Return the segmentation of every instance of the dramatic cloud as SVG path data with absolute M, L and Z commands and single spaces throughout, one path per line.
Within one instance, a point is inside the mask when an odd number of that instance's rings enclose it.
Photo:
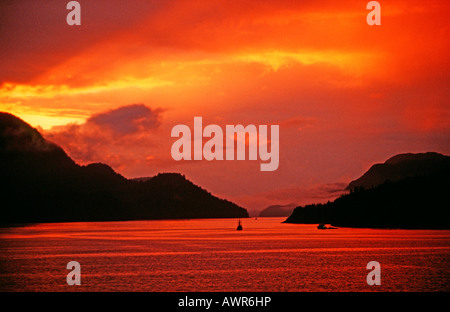
M 157 132 L 160 125 L 161 110 L 157 109 L 152 109 L 142 104 L 133 104 L 93 115 L 84 124 L 69 124 L 65 126 L 56 126 L 44 132 L 46 138 L 62 146 L 74 160 L 82 164 L 94 162 L 103 162 L 109 164 L 117 169 L 124 169 L 139 163 L 144 166 L 155 157 L 151 153 L 155 141 L 158 141 Z
M 94 124 L 104 129 L 112 131 L 114 135 L 119 135 L 119 136 L 132 134 L 157 128 L 160 124 L 159 117 L 159 110 L 152 111 L 151 109 L 142 104 L 131 105 L 122 107 L 102 113 L 97 114 L 89 118 L 86 124 Z
M 66 61 L 68 56 L 76 54 L 91 46 L 107 40 L 119 32 L 130 28 L 142 22 L 149 12 L 157 12 L 161 4 L 157 1 L 135 0 L 131 2 L 125 2 L 121 0 L 98 0 L 85 3 L 81 1 L 82 9 L 82 28 L 67 27 L 66 16 L 69 11 L 66 8 L 68 1 L 53 0 L 37 1 L 14 0 L 0 2 L 1 19 L 0 24 L 0 40 L 2 44 L 0 51 L 0 66 L 2 70 L 0 74 L 0 83 L 7 81 L 23 82 L 29 81 L 42 75 L 50 68 Z
M 324 200 L 337 194 L 329 181 L 350 181 L 358 177 L 375 162 L 381 162 L 398 153 L 434 151 L 450 155 L 450 112 L 448 86 L 450 82 L 450 48 L 448 18 L 450 0 L 392 0 L 382 4 L 382 26 L 368 26 L 366 3 L 350 0 L 297 1 L 287 0 L 198 1 L 178 0 L 154 1 L 138 0 L 134 1 L 102 0 L 82 2 L 82 26 L 72 27 L 65 23 L 67 2 L 57 0 L 39 1 L 0 1 L 0 43 L 0 110 L 10 112 L 43 129 L 47 138 L 59 144 L 79 163 L 100 161 L 108 163 L 125 176 L 134 177 L 165 171 L 179 171 L 212 192 L 237 201 L 244 206 L 263 207 L 275 201 Z M 177 162 L 170 158 L 171 128 L 179 123 L 192 126 L 193 116 L 202 116 L 204 124 L 233 125 L 280 124 L 280 164 L 274 173 L 260 173 L 257 161 L 193 161 Z M 137 104 L 122 107 L 124 103 L 157 103 L 158 110 Z

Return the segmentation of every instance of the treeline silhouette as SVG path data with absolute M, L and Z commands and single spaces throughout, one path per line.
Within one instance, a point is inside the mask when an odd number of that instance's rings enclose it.
M 8 113 L 0 113 L 0 224 L 76 221 L 101 221 L 157 219 L 249 217 L 246 210 L 229 201 L 217 198 L 177 173 L 165 173 L 140 181 L 126 179 L 107 165 L 98 163 L 85 166 L 78 165 L 58 146 L 44 139 L 39 132 L 18 118 Z

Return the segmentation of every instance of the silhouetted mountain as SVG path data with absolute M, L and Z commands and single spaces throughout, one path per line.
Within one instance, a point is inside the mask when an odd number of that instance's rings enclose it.
M 246 210 L 228 201 L 217 198 L 179 174 L 161 174 L 140 182 L 126 179 L 105 164 L 91 164 L 87 166 L 79 166 L 58 146 L 44 139 L 39 132 L 18 118 L 8 113 L 0 113 L 0 223 L 24 223 L 70 221 L 97 221 L 120 220 L 190 218 L 249 217 Z
M 406 154 L 400 154 L 388 159 L 385 163 L 373 165 L 364 175 L 349 184 L 346 189 L 351 190 L 362 187 L 368 189 L 382 184 L 388 181 L 399 181 L 406 178 L 420 176 L 426 176 L 437 173 L 444 167 L 450 167 L 450 157 L 432 152 L 428 153 L 424 153 L 414 154 L 410 153 Z
M 422 160 L 427 170 L 415 170 L 421 173 L 411 177 L 407 177 L 394 182 L 388 181 L 368 189 L 363 186 L 355 185 L 350 193 L 342 196 L 330 203 L 310 205 L 295 208 L 292 214 L 285 222 L 290 223 L 312 223 L 316 224 L 323 223 L 346 227 L 393 228 L 407 228 L 450 229 L 449 219 L 450 215 L 450 201 L 448 197 L 450 168 L 448 161 L 449 157 L 433 153 L 428 153 L 419 155 L 405 154 L 391 158 L 387 163 L 412 168 L 419 168 Z M 430 157 L 435 159 L 430 161 Z
M 290 215 L 295 207 L 298 206 L 295 204 L 289 204 L 285 205 L 272 205 L 264 209 L 259 213 L 259 217 L 286 217 Z

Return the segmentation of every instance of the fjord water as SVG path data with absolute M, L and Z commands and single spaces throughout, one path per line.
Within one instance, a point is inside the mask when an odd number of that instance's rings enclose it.
M 59 223 L 30 225 L 0 229 L 0 291 L 241 291 L 410 291 L 449 291 L 450 265 L 450 230 L 412 230 L 358 229 L 342 228 L 334 230 L 318 230 L 315 225 L 283 224 L 284 218 L 260 218 L 256 219 L 242 219 L 244 231 L 236 231 L 237 219 L 172 220 L 154 221 Z M 67 286 L 66 277 L 70 270 L 65 268 L 69 261 L 78 261 L 81 266 L 81 286 Z M 370 270 L 365 267 L 369 261 L 378 261 L 381 266 L 381 286 L 369 286 L 365 279 Z

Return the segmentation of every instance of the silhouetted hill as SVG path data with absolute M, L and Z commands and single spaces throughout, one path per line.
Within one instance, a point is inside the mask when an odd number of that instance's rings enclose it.
M 295 207 L 298 206 L 295 204 L 290 204 L 286 205 L 272 205 L 266 208 L 259 213 L 259 217 L 286 217 L 290 215 Z
M 129 196 L 131 193 L 133 197 L 126 199 L 141 211 L 141 207 L 151 206 L 152 207 L 162 207 L 165 209 L 155 209 L 147 211 L 146 218 L 155 219 L 171 219 L 175 215 L 180 214 L 185 218 L 205 218 L 240 217 L 248 217 L 247 211 L 233 203 L 223 199 L 218 199 L 202 188 L 194 184 L 183 176 L 177 173 L 160 173 L 154 177 L 146 179 L 141 182 L 133 180 L 132 189 L 124 193 Z
M 422 173 L 393 182 L 388 181 L 368 189 L 360 186 L 354 187 L 351 192 L 325 204 L 318 204 L 295 208 L 292 214 L 285 222 L 290 223 L 312 223 L 316 224 L 323 223 L 346 227 L 392 228 L 441 229 L 450 229 L 449 219 L 450 215 L 450 201 L 448 197 L 450 168 L 448 164 L 448 157 L 434 153 L 426 153 L 416 157 L 411 154 L 399 155 L 390 159 L 389 163 L 403 165 L 411 160 L 415 165 L 407 167 L 418 167 L 420 161 L 424 161 L 424 166 L 428 166 L 429 171 L 416 170 Z M 430 155 L 434 160 L 430 162 Z
M 161 174 L 140 182 L 126 179 L 105 164 L 91 164 L 87 166 L 79 166 L 58 146 L 45 140 L 38 131 L 13 115 L 6 113 L 0 113 L 0 223 L 24 223 L 70 221 L 99 221 L 174 218 L 192 218 L 249 217 L 246 210 L 228 201 L 217 198 L 194 184 L 179 174 Z
M 388 181 L 399 181 L 406 178 L 420 176 L 425 176 L 437 173 L 442 170 L 443 167 L 450 167 L 450 157 L 432 152 L 427 153 L 422 153 L 414 154 L 410 153 L 406 154 L 400 154 L 390 158 L 384 164 L 375 164 L 362 176 L 348 185 L 346 189 L 351 190 L 362 187 L 368 189 L 382 184 Z

